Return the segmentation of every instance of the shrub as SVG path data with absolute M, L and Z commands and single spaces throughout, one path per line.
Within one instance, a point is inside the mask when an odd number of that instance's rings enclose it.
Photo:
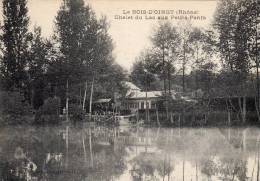
M 60 113 L 60 99 L 56 97 L 52 98 L 48 98 L 46 101 L 45 99 L 43 106 L 40 107 L 36 114 L 35 118 L 35 122 L 38 124 L 46 123 L 51 124 L 58 123 L 60 119 L 59 117 Z
M 75 104 L 70 104 L 69 108 L 69 112 L 71 120 L 74 121 L 82 121 L 84 118 L 84 112 L 81 107 Z
M 18 124 L 26 122 L 30 122 L 30 118 L 32 117 L 33 113 L 33 109 L 19 92 L 13 92 L 1 91 L 0 94 L 0 108 L 1 122 L 4 122 L 4 124 Z

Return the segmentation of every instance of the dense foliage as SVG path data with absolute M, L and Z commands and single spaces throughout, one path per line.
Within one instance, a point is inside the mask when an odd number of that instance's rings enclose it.
M 54 33 L 50 39 L 43 38 L 41 34 L 41 28 L 35 25 L 33 33 L 29 31 L 29 26 L 30 20 L 28 15 L 27 0 L 3 0 L 3 23 L 1 27 L 0 41 L 1 43 L 1 77 L 1 90 L 10 92 L 21 95 L 24 101 L 36 110 L 39 110 L 37 115 L 53 115 L 46 110 L 48 104 L 52 105 L 52 97 L 58 97 L 60 101 L 58 106 L 60 110 L 65 107 L 67 103 L 71 104 L 75 104 L 82 109 L 87 107 L 90 100 L 91 85 L 93 85 L 93 100 L 100 98 L 108 97 L 113 98 L 115 93 L 121 94 L 125 91 L 121 82 L 125 79 L 124 71 L 120 66 L 115 63 L 112 53 L 113 49 L 113 43 L 108 31 L 109 26 L 105 17 L 98 20 L 90 6 L 86 5 L 83 0 L 64 0 L 61 5 L 54 22 L 55 28 Z M 56 111 L 56 107 L 51 106 L 49 109 Z M 82 114 L 83 110 L 79 110 L 78 114 Z
M 17 123 L 19 124 L 23 122 L 31 123 L 32 122 L 32 118 L 31 117 L 33 113 L 33 111 L 31 107 L 24 99 L 23 95 L 17 92 L 13 92 L 1 91 L 0 94 L 1 99 L 0 100 L 0 116 L 1 114 L 0 120 L 0 124 L 6 124 L 7 122 L 13 124 Z
M 198 105 L 204 112 L 213 111 L 209 103 L 218 99 L 224 99 L 223 107 L 226 107 L 227 112 L 234 112 L 238 115 L 237 117 L 245 122 L 247 113 L 250 106 L 255 105 L 254 111 L 256 112 L 260 121 L 259 107 L 260 97 L 259 66 L 259 54 L 260 50 L 259 39 L 260 11 L 259 6 L 259 2 L 254 0 L 220 0 L 218 2 L 212 26 L 207 29 L 202 28 L 187 22 L 182 22 L 176 25 L 169 22 L 160 23 L 154 30 L 151 40 L 152 46 L 138 57 L 132 69 L 130 78 L 133 82 L 142 87 L 147 87 L 152 90 L 163 90 L 167 95 L 167 90 L 170 95 L 170 90 L 179 91 L 174 84 L 182 87 L 181 95 L 189 95 L 197 100 L 209 102 L 203 105 L 205 106 Z M 156 84 L 156 88 L 147 86 Z M 171 110 L 176 111 L 176 106 Z M 166 103 L 170 101 L 165 99 Z
M 60 119 L 59 114 L 60 116 L 60 99 L 55 97 L 56 98 L 48 98 L 44 103 L 39 109 L 36 113 L 35 118 L 35 123 L 42 124 L 46 123 L 50 123 L 55 124 L 53 123 L 58 123 Z

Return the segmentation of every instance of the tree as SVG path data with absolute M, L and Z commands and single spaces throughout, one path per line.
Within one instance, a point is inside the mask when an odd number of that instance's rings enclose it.
M 171 94 L 171 71 L 174 70 L 172 66 L 173 60 L 176 60 L 176 57 L 178 57 L 178 51 L 180 40 L 179 35 L 176 28 L 173 26 L 168 22 L 167 22 L 163 24 L 160 24 L 158 28 L 156 29 L 154 34 L 151 38 L 153 45 L 158 51 L 160 55 L 161 55 L 159 59 L 162 64 L 162 76 L 164 84 L 164 93 L 165 97 L 166 109 L 167 119 L 168 117 L 168 100 L 166 96 Z M 167 94 L 167 90 L 166 79 L 168 79 L 168 90 L 169 90 L 168 94 Z
M 61 54 L 58 61 L 63 63 L 62 69 L 60 75 L 64 74 L 63 75 L 64 80 L 70 79 L 72 81 L 80 77 L 82 73 L 82 66 L 85 60 L 84 52 L 83 45 L 85 38 L 86 34 L 88 23 L 92 17 L 91 10 L 87 7 L 84 6 L 84 2 L 81 0 L 72 1 L 72 0 L 67 1 L 63 0 L 63 4 L 57 14 L 55 23 L 56 31 L 54 36 L 56 41 L 59 46 L 59 50 Z M 88 41 L 90 38 L 88 36 Z M 90 27 L 90 29 L 94 27 Z M 88 25 L 91 26 L 91 24 Z
M 225 64 L 234 72 L 240 77 L 237 83 L 242 91 L 243 101 L 243 105 L 242 118 L 245 122 L 246 102 L 246 97 L 247 91 L 245 87 L 245 84 L 248 77 L 252 62 L 250 57 L 254 56 L 255 57 L 253 62 L 255 63 L 257 78 L 256 82 L 257 86 L 257 102 L 256 107 L 259 111 L 259 77 L 258 68 L 259 66 L 257 56 L 258 52 L 257 37 L 257 26 L 259 23 L 259 19 L 260 11 L 258 7 L 259 5 L 257 1 L 233 0 L 226 1 L 221 1 L 219 3 L 215 20 L 215 26 L 218 31 L 219 35 L 219 42 L 218 46 Z
M 44 100 L 47 96 L 48 95 L 44 95 L 44 91 L 47 85 L 47 77 L 46 75 L 50 61 L 51 61 L 52 51 L 51 53 L 52 48 L 52 44 L 41 36 L 41 28 L 39 27 L 35 27 L 32 35 L 32 39 L 30 42 L 31 47 L 30 49 L 28 63 L 28 79 L 26 83 L 27 87 L 27 98 L 34 108 L 38 109 L 41 105 L 43 105 Z
M 156 82 L 158 75 L 160 76 L 161 74 L 161 67 L 160 62 L 157 61 L 157 62 L 153 60 L 152 54 L 147 50 L 148 51 L 144 51 L 137 59 L 133 65 L 131 72 L 130 78 L 132 81 L 134 83 L 142 89 L 145 90 L 146 88 L 149 90 L 154 90 L 159 87 L 153 86 L 153 83 Z
M 20 93 L 16 92 L 4 91 L 0 91 L 0 113 L 3 120 L 5 124 L 17 124 L 25 122 L 29 122 L 32 115 L 32 109 L 30 105 L 25 101 L 23 96 Z
M 56 97 L 54 98 L 47 98 L 44 102 L 44 103 L 37 111 L 35 117 L 35 122 L 36 124 L 53 123 L 58 123 L 60 119 L 59 114 L 60 116 L 60 99 Z
M 192 71 L 193 75 L 194 73 L 195 81 L 195 90 L 197 90 L 200 88 L 207 91 L 207 92 L 209 96 L 209 85 L 210 81 L 209 80 L 211 74 L 212 76 L 214 67 L 216 66 L 212 61 L 213 56 L 216 51 L 215 50 L 215 44 L 213 32 L 207 31 L 197 28 L 193 28 L 190 34 L 190 41 L 189 39 L 193 62 L 191 63 Z M 199 84 L 201 81 L 205 83 L 204 86 L 201 87 Z
M 1 73 L 3 77 L 4 83 L 3 81 L 3 86 L 5 90 L 12 90 L 19 89 L 20 92 L 24 92 L 24 86 L 27 79 L 27 74 L 25 69 L 27 65 L 28 61 L 28 56 L 29 42 L 31 38 L 31 34 L 28 31 L 29 21 L 27 4 L 27 0 L 3 0 L 3 22 L 1 39 L 3 42 L 3 51 L 2 49 L 3 55 L 1 65 Z
M 256 28 L 257 28 L 256 24 L 259 24 L 259 16 L 260 12 L 257 7 L 256 1 L 252 1 L 238 0 L 237 1 L 231 0 L 226 1 L 220 1 L 217 11 L 214 25 L 219 33 L 219 42 L 218 46 L 224 61 L 229 67 L 232 71 L 236 71 L 241 74 L 243 80 L 248 73 L 251 67 L 250 56 L 256 52 L 255 46 L 257 42 L 255 36 L 257 31 Z
M 179 49 L 180 53 L 179 58 L 180 58 L 182 67 L 181 69 L 182 73 L 182 84 L 183 92 L 185 92 L 186 91 L 185 86 L 185 81 L 186 67 L 188 63 L 189 57 L 191 53 L 191 48 L 189 44 L 190 42 L 190 37 L 191 31 L 192 31 L 190 22 L 186 22 L 188 23 L 183 23 L 179 24 L 179 27 L 178 31 L 180 38 L 180 45 L 179 43 L 180 51 Z
M 59 90 L 67 90 L 65 91 L 60 91 L 60 97 L 66 97 L 66 105 L 68 110 L 69 85 L 70 86 L 81 83 L 86 77 L 86 75 L 90 75 L 89 70 L 91 66 L 93 59 L 92 55 L 97 38 L 97 31 L 98 25 L 93 12 L 92 11 L 89 6 L 85 6 L 83 0 L 79 0 L 73 1 L 74 0 L 64 1 L 56 17 L 55 25 L 56 25 L 55 39 L 57 44 L 60 55 L 57 60 L 53 63 L 49 74 L 52 74 L 56 76 L 55 82 L 52 83 L 57 86 Z M 63 104 L 65 99 L 62 99 Z
M 95 92 L 100 94 L 99 98 L 100 97 L 104 96 L 109 97 L 113 97 L 115 92 L 116 93 L 123 94 L 124 90 L 124 89 L 121 83 L 125 78 L 125 72 L 115 61 L 115 59 L 113 55 L 113 51 L 114 47 L 112 38 L 111 37 L 108 33 L 109 25 L 107 21 L 106 17 L 102 17 L 98 22 L 99 27 L 97 31 L 97 40 L 95 45 L 94 43 L 93 53 L 91 58 L 92 60 L 91 64 L 91 68 L 89 71 L 94 77 L 96 82 L 95 91 Z
M 217 8 L 215 18 L 214 27 L 216 27 L 218 31 L 219 35 L 219 39 L 218 43 L 219 49 L 221 53 L 222 58 L 225 60 L 223 63 L 232 70 L 234 66 L 234 62 L 232 60 L 233 55 L 232 50 L 235 48 L 233 47 L 234 41 L 234 23 L 236 19 L 235 14 L 236 16 L 236 8 L 234 8 L 234 2 L 233 0 L 230 0 L 226 1 L 220 1 Z
M 108 33 L 109 27 L 105 16 L 98 20 L 91 8 L 87 5 L 85 5 L 83 0 L 71 0 L 67 1 L 64 1 L 57 15 L 55 24 L 56 28 L 55 38 L 58 49 L 58 58 L 53 62 L 48 75 L 53 75 L 56 77 L 51 84 L 56 85 L 59 90 L 60 97 L 66 97 L 66 106 L 68 109 L 68 99 L 74 102 L 85 103 L 87 95 L 87 88 L 91 88 L 91 92 L 95 92 L 94 96 L 99 94 L 104 96 L 104 89 L 107 96 L 111 92 L 111 85 L 114 85 L 112 91 L 116 91 L 120 90 L 120 80 L 124 79 L 123 71 L 119 69 L 117 64 L 115 64 L 113 54 L 112 56 L 113 47 L 113 43 L 111 38 Z M 84 91 L 84 98 L 81 102 L 82 96 L 82 86 Z M 65 99 L 61 99 L 62 105 L 65 105 Z M 117 79 L 111 79 L 111 77 L 117 77 Z M 89 95 L 88 97 L 94 97 Z M 106 84 L 108 82 L 111 84 Z
M 252 0 L 250 1 L 245 1 L 243 4 L 244 7 L 242 16 L 243 22 L 240 24 L 242 24 L 244 28 L 243 29 L 247 32 L 243 32 L 247 35 L 248 52 L 251 65 L 251 69 L 255 72 L 256 72 L 256 98 L 257 110 L 259 110 L 260 98 L 259 74 L 259 56 L 260 46 L 259 41 L 260 39 L 259 34 L 260 16 L 260 12 L 259 8 L 260 2 L 256 0 Z
M 163 63 L 162 64 L 162 76 L 164 83 L 164 89 L 165 95 L 167 90 L 166 79 L 168 79 L 169 84 L 168 88 L 170 89 L 170 80 L 171 70 L 173 70 L 172 65 L 173 61 L 177 59 L 178 55 L 178 45 L 180 42 L 179 33 L 178 35 L 177 29 L 168 22 L 167 22 L 163 24 L 160 24 L 151 38 L 153 45 L 157 55 L 161 56 L 159 58 L 159 62 Z

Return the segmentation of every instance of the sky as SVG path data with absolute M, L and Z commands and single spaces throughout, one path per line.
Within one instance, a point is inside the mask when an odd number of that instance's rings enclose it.
M 154 27 L 158 25 L 159 21 L 165 21 L 163 20 L 157 20 L 159 10 L 170 10 L 173 12 L 177 12 L 180 10 L 196 12 L 196 14 L 191 16 L 198 17 L 204 16 L 205 18 L 198 20 L 194 20 L 190 21 L 196 26 L 208 27 L 212 21 L 216 5 L 216 1 L 210 1 L 204 0 L 198 1 L 180 0 L 178 1 L 174 0 L 125 0 L 89 0 L 85 2 L 89 4 L 96 13 L 97 17 L 101 17 L 101 15 L 105 15 L 110 24 L 109 34 L 111 35 L 115 48 L 113 53 L 117 63 L 130 72 L 133 63 L 144 49 L 150 46 L 150 37 L 153 33 Z M 31 27 L 37 25 L 42 27 L 43 36 L 48 37 L 53 33 L 54 19 L 61 4 L 62 0 L 28 0 L 29 15 L 31 22 Z M 143 19 L 135 20 L 135 12 L 141 12 L 144 14 L 139 14 Z M 129 19 L 119 19 L 123 16 L 132 16 L 133 20 Z M 169 19 L 174 24 L 183 20 Z M 178 15 L 174 14 L 174 16 L 184 16 L 184 14 Z M 171 13 L 167 18 L 171 18 Z M 153 17 L 154 15 L 155 19 L 148 19 Z M 186 15 L 190 17 L 191 13 Z M 152 15 L 147 13 L 152 12 Z M 123 14 L 129 12 L 129 14 Z M 141 10 L 143 11 L 136 11 Z

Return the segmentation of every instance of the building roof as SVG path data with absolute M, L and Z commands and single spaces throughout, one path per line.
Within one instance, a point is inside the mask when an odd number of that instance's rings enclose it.
M 124 82 L 128 88 L 128 90 L 126 94 L 126 98 L 131 99 L 145 99 L 147 95 L 147 97 L 148 99 L 151 98 L 158 98 L 163 96 L 163 92 L 165 91 L 147 91 L 147 93 L 146 95 L 146 91 L 143 91 L 131 82 Z M 176 99 L 176 96 L 175 95 L 177 91 L 175 90 L 171 90 L 171 94 L 173 99 Z
M 127 98 L 136 99 L 146 98 L 146 95 L 147 95 L 147 98 L 157 98 L 162 96 L 162 91 L 148 91 L 147 94 L 145 93 L 147 92 L 139 91 L 134 91 L 127 95 Z

